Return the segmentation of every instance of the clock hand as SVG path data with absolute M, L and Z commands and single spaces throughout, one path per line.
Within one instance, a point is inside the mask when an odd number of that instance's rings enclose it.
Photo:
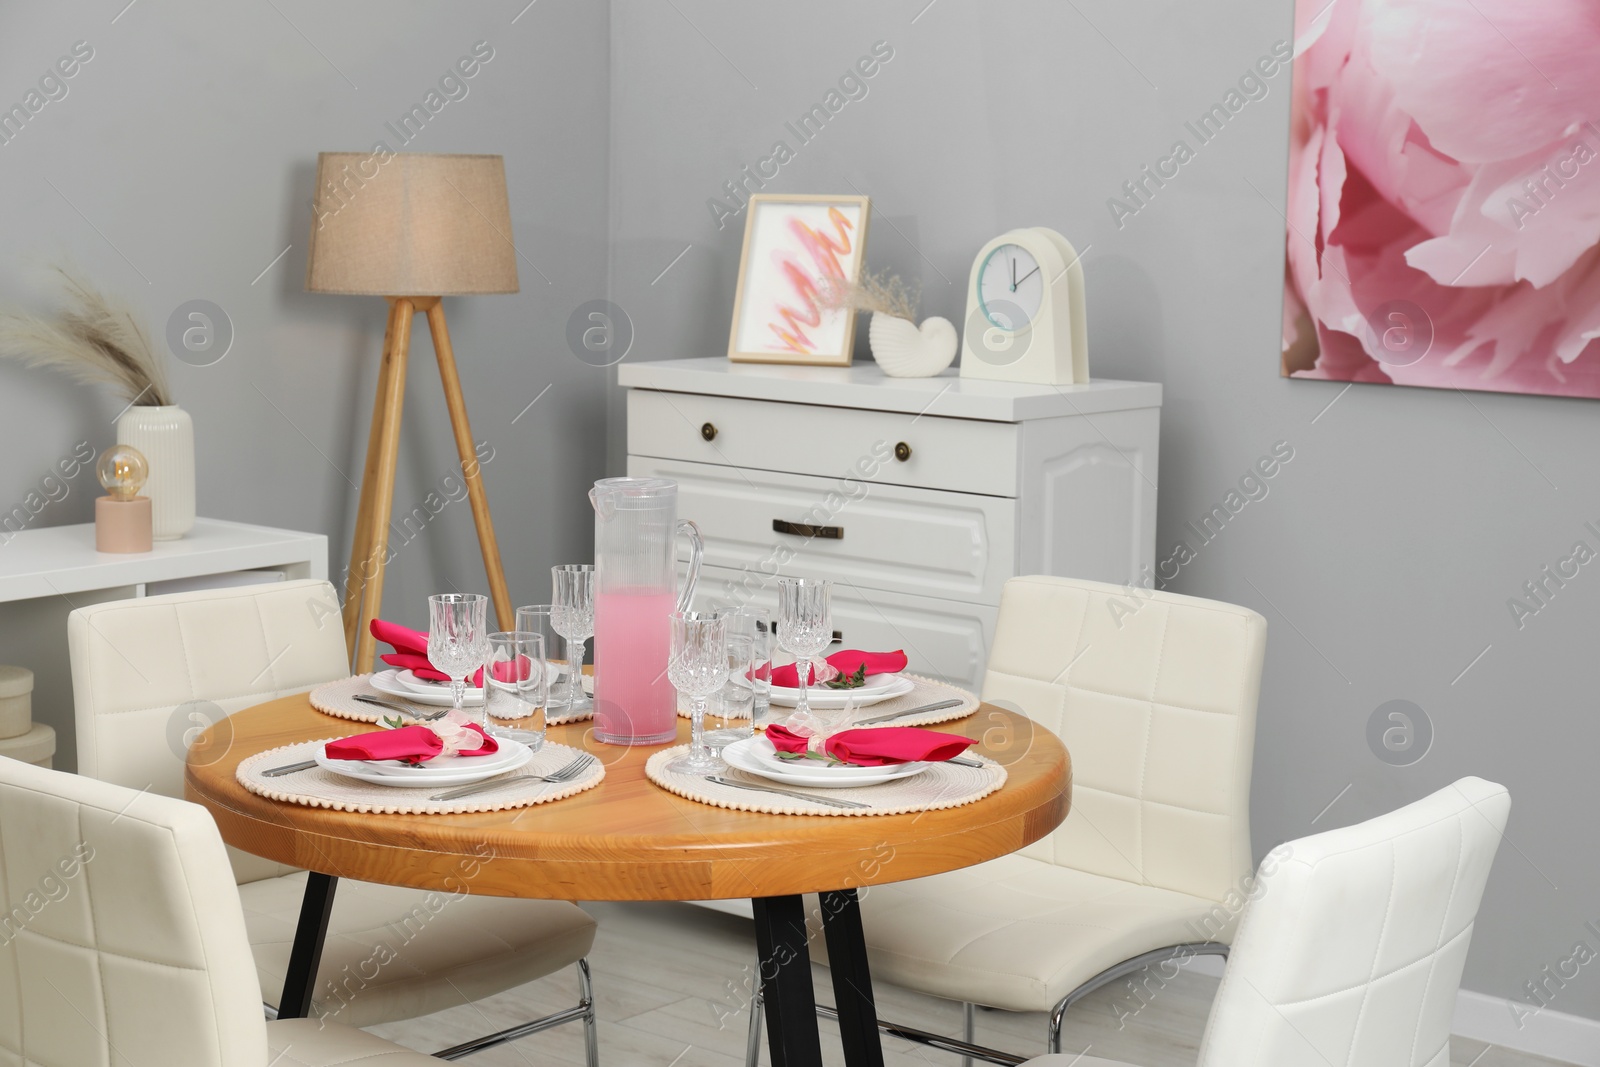
M 1018 279 L 1014 282 L 1012 287 L 1014 292 L 1018 285 L 1025 281 L 1034 274 L 1038 272 L 1040 268 L 1036 265 L 1034 269 L 1026 274 L 1020 279 Z
M 1017 287 L 1016 268 L 1016 261 L 1013 257 L 1010 261 L 1011 271 L 1011 280 L 1010 291 L 1015 292 Z

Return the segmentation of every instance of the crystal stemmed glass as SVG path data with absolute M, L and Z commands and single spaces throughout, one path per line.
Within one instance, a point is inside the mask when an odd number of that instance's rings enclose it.
M 567 640 L 569 664 L 572 674 L 568 705 L 569 713 L 588 707 L 591 700 L 584 694 L 581 680 L 586 641 L 594 634 L 594 567 L 586 564 L 552 566 L 552 600 L 551 623 L 555 630 Z
M 430 623 L 428 642 L 428 658 L 433 667 L 449 677 L 453 708 L 458 710 L 462 708 L 467 678 L 484 665 L 489 653 L 487 617 L 488 596 L 480 594 L 452 594 L 433 595 L 429 597 Z
M 797 673 L 798 698 L 793 712 L 785 721 L 785 726 L 815 729 L 817 725 L 809 705 L 808 694 L 812 658 L 822 652 L 832 640 L 831 606 L 831 580 L 785 578 L 780 580 L 776 626 L 778 647 L 794 656 Z
M 720 614 L 699 612 L 674 612 L 670 617 L 671 628 L 668 676 L 675 688 L 690 700 L 692 731 L 690 753 L 669 764 L 668 769 L 676 773 L 699 775 L 713 774 L 726 769 L 726 765 L 707 745 L 704 728 L 707 698 L 725 685 L 730 673 L 727 645 L 727 619 Z

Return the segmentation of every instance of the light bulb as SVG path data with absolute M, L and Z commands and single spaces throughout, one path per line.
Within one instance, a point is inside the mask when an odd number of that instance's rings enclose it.
M 122 501 L 132 500 L 148 480 L 148 462 L 140 451 L 130 445 L 119 444 L 108 448 L 101 454 L 97 462 L 96 473 L 100 482 L 112 499 Z

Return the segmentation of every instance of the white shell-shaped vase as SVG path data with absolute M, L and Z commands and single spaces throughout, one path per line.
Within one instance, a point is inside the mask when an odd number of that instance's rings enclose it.
M 869 323 L 869 343 L 875 360 L 886 375 L 897 377 L 926 377 L 937 375 L 951 365 L 956 355 L 958 344 L 958 334 L 953 324 L 947 319 L 935 316 L 927 318 L 919 326 L 906 319 L 874 312 Z

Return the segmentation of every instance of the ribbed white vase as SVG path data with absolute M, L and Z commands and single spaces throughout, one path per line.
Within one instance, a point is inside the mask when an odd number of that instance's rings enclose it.
M 141 493 L 152 501 L 152 535 L 155 540 L 169 540 L 181 538 L 194 527 L 196 511 L 194 442 L 192 418 L 177 405 L 136 406 L 129 408 L 117 421 L 117 443 L 131 445 L 144 454 L 149 466 L 149 478 Z

